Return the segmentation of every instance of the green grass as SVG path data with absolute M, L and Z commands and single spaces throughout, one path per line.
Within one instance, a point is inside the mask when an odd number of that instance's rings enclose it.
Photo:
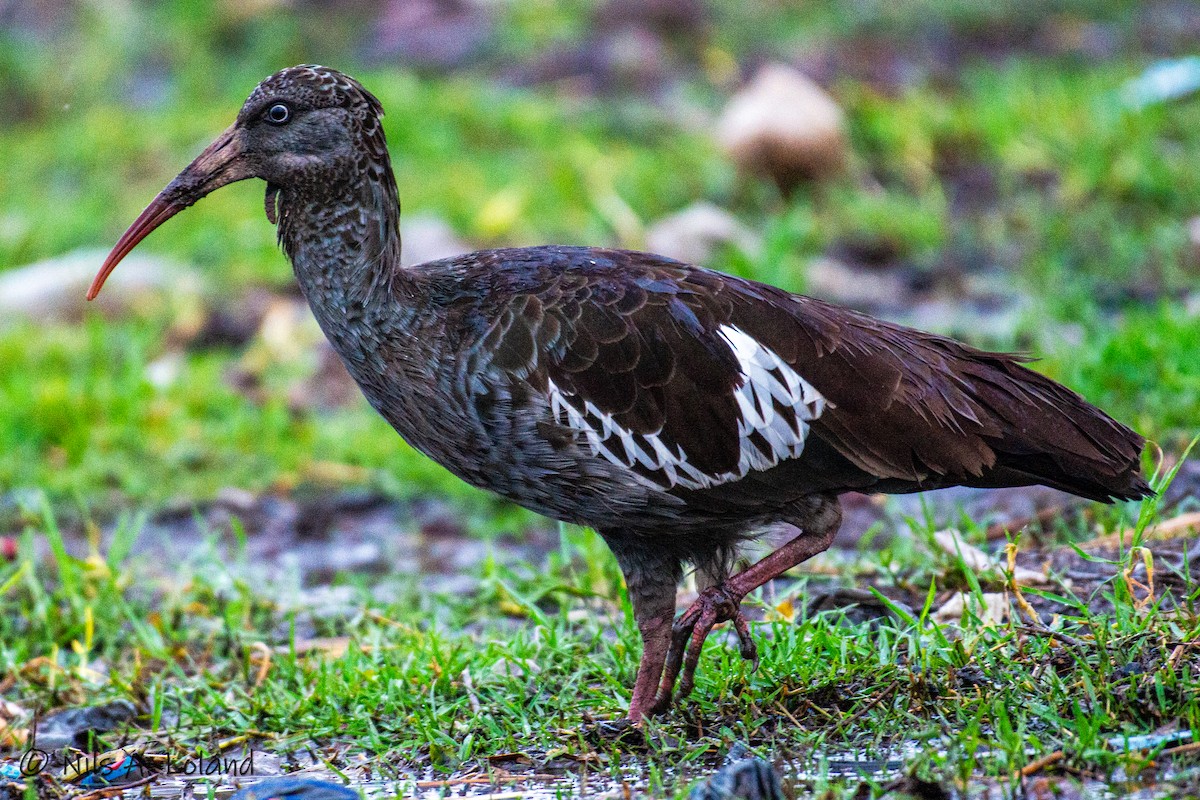
M 1081 597 L 1052 623 L 1062 638 L 1026 629 L 1018 618 L 994 627 L 968 617 L 960 630 L 932 625 L 926 609 L 856 624 L 829 613 L 756 625 L 763 663 L 753 674 L 720 635 L 708 642 L 695 694 L 675 713 L 647 725 L 646 744 L 596 741 L 581 719 L 621 716 L 639 647 L 615 565 L 593 534 L 566 530 L 563 548 L 540 569 L 483 564 L 478 573 L 482 587 L 477 597 L 428 595 L 401 578 L 393 601 L 379 602 L 364 584 L 344 613 L 320 615 L 315 635 L 349 639 L 343 655 L 303 652 L 296 630 L 312 622 L 278 585 L 251 583 L 251 564 L 197 558 L 168 581 L 127 554 L 133 524 L 121 528 L 111 549 L 80 558 L 68 555 L 50 512 L 26 529 L 20 561 L 0 572 L 0 599 L 8 612 L 0 620 L 0 668 L 18 675 L 24 703 L 46 705 L 125 698 L 139 706 L 141 741 L 159 749 L 210 747 L 224 737 L 255 730 L 266 748 L 280 753 L 339 740 L 369 754 L 384 774 L 426 765 L 450 775 L 501 753 L 520 752 L 541 760 L 551 752 L 591 759 L 602 775 L 636 755 L 651 793 L 678 792 L 738 742 L 803 763 L 853 750 L 875 757 L 899 757 L 903 744 L 921 744 L 905 769 L 950 784 L 1006 779 L 1038 757 L 1062 750 L 1068 769 L 1105 774 L 1118 767 L 1133 775 L 1146 764 L 1146 755 L 1124 753 L 1110 739 L 1147 733 L 1172 720 L 1182 727 L 1200 725 L 1200 696 L 1194 655 L 1170 658 L 1176 647 L 1192 648 L 1200 631 L 1194 615 L 1163 617 L 1115 580 L 1099 590 L 1112 597 L 1113 614 L 1095 616 Z M 945 586 L 964 581 L 960 563 L 922 545 L 929 531 L 920 531 L 851 567 L 883 562 L 900 583 Z M 35 537 L 48 537 L 55 556 L 46 568 L 32 560 Z M 801 609 L 811 582 L 800 581 L 787 593 Z M 838 795 L 856 791 L 857 778 L 831 782 Z M 963 588 L 978 597 L 980 581 L 968 573 Z M 34 669 L 20 666 L 43 654 L 52 658 Z M 274 651 L 268 666 L 261 661 L 263 645 Z M 1189 587 L 1187 604 L 1197 601 L 1200 587 Z

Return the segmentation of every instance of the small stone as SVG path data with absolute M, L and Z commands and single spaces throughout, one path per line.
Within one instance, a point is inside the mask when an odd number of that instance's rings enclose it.
M 1152 64 L 1140 76 L 1127 82 L 1122 89 L 1122 95 L 1127 105 L 1137 110 L 1154 104 L 1179 99 L 1200 90 L 1200 57 L 1190 56 L 1184 58 L 1163 60 Z
M 254 776 L 259 777 L 277 776 L 283 774 L 284 757 L 278 754 L 261 750 L 252 750 L 248 752 L 249 764 L 252 768 Z M 242 757 L 237 760 L 239 764 L 244 763 L 245 750 L 237 754 Z
M 214 504 L 236 514 L 248 514 L 258 509 L 258 498 L 253 492 L 237 487 L 222 487 L 217 493 Z
M 428 595 L 438 595 L 464 597 L 470 597 L 476 595 L 479 591 L 481 581 L 477 578 L 463 574 L 423 574 L 419 581 L 419 588 L 422 593 Z
M 72 747 L 94 752 L 89 734 L 111 731 L 133 719 L 136 714 L 134 706 L 127 701 L 116 701 L 108 704 L 65 709 L 46 716 L 38 723 L 34 737 L 39 749 L 49 752 Z
M 363 541 L 334 548 L 329 551 L 327 563 L 329 569 L 334 572 L 385 573 L 389 565 L 382 547 L 380 543 L 372 541 Z
M 722 148 L 743 172 L 770 176 L 785 194 L 790 194 L 801 182 L 825 180 L 839 173 L 845 167 L 849 149 L 843 113 L 840 107 L 819 85 L 792 67 L 779 64 L 769 64 L 761 69 L 751 82 L 731 99 L 718 122 L 717 137 Z
M 730 761 L 705 782 L 692 789 L 688 796 L 690 800 L 783 800 L 786 796 L 783 792 L 779 775 L 773 766 L 760 758 L 750 757 Z M 736 757 L 731 750 L 731 760 Z
M 813 296 L 862 310 L 876 310 L 890 308 L 904 304 L 910 293 L 906 280 L 898 272 L 861 269 L 832 258 L 822 257 L 810 262 L 805 278 L 805 291 Z
M 182 370 L 184 361 L 182 352 L 169 352 L 146 365 L 146 376 L 149 383 L 158 389 L 163 390 L 175 383 Z
M 505 657 L 499 659 L 484 671 L 484 674 L 499 678 L 506 678 L 520 679 L 525 677 L 529 674 L 538 674 L 542 669 L 537 663 L 530 661 Z
M 761 242 L 757 235 L 726 210 L 707 202 L 698 202 L 653 224 L 646 233 L 646 243 L 649 251 L 693 264 L 705 264 L 721 246 L 731 245 L 752 256 L 761 250 Z
M 932 613 L 932 619 L 939 624 L 946 625 L 959 624 L 968 619 L 968 614 L 976 618 L 985 626 L 1001 625 L 1009 616 L 1010 606 L 1007 594 L 1002 592 L 982 593 L 977 596 L 971 593 L 956 592 Z

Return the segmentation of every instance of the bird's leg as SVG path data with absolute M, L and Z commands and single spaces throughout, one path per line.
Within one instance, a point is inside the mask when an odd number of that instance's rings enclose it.
M 681 575 L 680 561 L 672 556 L 654 553 L 632 536 L 621 536 L 616 532 L 603 530 L 602 534 L 615 554 L 624 575 L 643 647 L 627 718 L 635 725 L 651 714 L 660 678 L 671 642 L 672 620 L 675 610 L 676 587 Z
M 640 660 L 628 714 L 630 720 L 636 723 L 652 713 L 657 690 L 671 641 L 671 620 L 674 610 L 674 586 L 671 586 L 671 599 L 665 611 L 639 613 L 635 604 L 635 615 L 643 643 L 643 652 Z
M 715 625 L 724 621 L 733 621 L 739 641 L 739 650 L 743 658 L 757 662 L 757 649 L 751 637 L 748 625 L 740 609 L 740 603 L 746 595 L 787 570 L 826 550 L 831 544 L 841 521 L 840 505 L 835 497 L 818 497 L 815 506 L 795 521 L 803 531 L 774 552 L 737 574 L 716 585 L 704 589 L 694 603 L 675 622 L 672 628 L 670 645 L 652 711 L 656 713 L 666 710 L 671 704 L 674 684 L 679 679 L 679 697 L 686 697 L 691 691 L 704 640 Z

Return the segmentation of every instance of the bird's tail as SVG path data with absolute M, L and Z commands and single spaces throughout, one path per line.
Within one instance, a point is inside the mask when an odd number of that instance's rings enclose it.
M 988 406 L 1007 422 L 1000 437 L 989 442 L 996 455 L 996 465 L 983 476 L 979 485 L 990 486 L 1038 483 L 1101 502 L 1140 499 L 1154 494 L 1142 472 L 1141 455 L 1146 440 L 1069 389 L 1025 367 L 1010 358 L 998 358 L 971 376 L 975 393 L 988 398 Z

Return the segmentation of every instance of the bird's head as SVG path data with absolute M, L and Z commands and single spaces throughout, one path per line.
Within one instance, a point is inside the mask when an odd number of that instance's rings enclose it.
M 95 298 L 111 271 L 138 243 L 163 222 L 218 188 L 250 177 L 267 181 L 266 212 L 272 223 L 277 221 L 276 201 L 280 191 L 321 196 L 363 176 L 390 175 L 390 164 L 380 118 L 384 112 L 378 100 L 353 78 L 327 67 L 304 65 L 283 69 L 261 82 L 245 102 L 235 122 L 159 193 L 113 247 L 88 291 L 88 300 Z

